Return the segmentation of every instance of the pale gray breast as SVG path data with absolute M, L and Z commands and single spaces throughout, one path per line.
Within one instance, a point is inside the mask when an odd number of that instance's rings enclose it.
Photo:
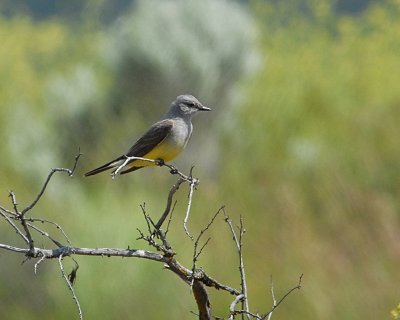
M 174 119 L 174 125 L 168 138 L 169 142 L 179 148 L 184 148 L 189 140 L 192 132 L 192 125 L 190 121 L 186 121 L 182 119 L 178 118 L 179 119 Z

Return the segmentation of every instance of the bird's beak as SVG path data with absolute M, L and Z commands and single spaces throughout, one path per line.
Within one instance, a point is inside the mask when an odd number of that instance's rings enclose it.
M 211 111 L 211 109 L 202 105 L 199 105 L 198 108 L 200 111 Z

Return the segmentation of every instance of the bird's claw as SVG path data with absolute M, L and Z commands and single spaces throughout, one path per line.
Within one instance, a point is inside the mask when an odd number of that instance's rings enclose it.
M 161 167 L 161 165 L 162 167 L 165 163 L 163 159 L 156 159 L 155 161 L 156 165 Z

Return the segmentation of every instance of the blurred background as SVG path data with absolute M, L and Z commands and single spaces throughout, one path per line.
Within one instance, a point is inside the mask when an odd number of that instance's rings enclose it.
M 21 1 L 3 0 L 0 5 L 0 133 L 1 139 L 0 204 L 12 208 L 7 193 L 13 189 L 21 208 L 34 200 L 51 167 L 71 167 L 79 147 L 83 154 L 74 177 L 56 175 L 42 200 L 31 214 L 58 222 L 68 234 L 73 245 L 83 247 L 147 248 L 145 243 L 137 240 L 137 227 L 146 230 L 139 205 L 145 203 L 147 212 L 156 219 L 163 210 L 169 189 L 176 180 L 165 168 L 150 168 L 113 180 L 106 174 L 84 179 L 83 173 L 109 160 L 128 148 L 148 126 L 162 117 L 171 101 L 179 94 L 190 93 L 214 110 L 194 119 L 194 134 L 184 154 L 175 163 L 184 173 L 194 166 L 194 175 L 202 181 L 194 197 L 189 229 L 196 235 L 222 204 L 235 222 L 242 216 L 246 227 L 244 249 L 251 310 L 262 313 L 270 309 L 270 274 L 274 280 L 277 298 L 295 285 L 303 272 L 303 289 L 290 296 L 274 315 L 273 319 L 391 319 L 390 311 L 400 302 L 400 177 L 400 2 L 396 0 L 380 1 L 347 0 L 235 1 L 135 1 L 55 0 Z M 194 319 L 195 304 L 189 288 L 177 277 L 155 262 L 127 259 L 76 257 L 80 266 L 75 287 L 86 319 Z M 25 261 L 21 255 L 0 251 L 0 313 L 2 319 L 77 319 L 76 307 L 62 278 L 56 261 L 43 261 L 34 275 L 34 261 Z M 200 258 L 199 264 L 212 276 L 229 285 L 240 287 L 236 252 L 226 225 L 221 217 L 207 233 L 212 239 Z M 182 224 L 187 202 L 187 186 L 180 190 L 169 238 L 182 263 L 191 266 L 192 244 L 184 234 Z M 225 293 L 209 290 L 215 315 L 226 317 L 231 297 Z M 0 242 L 24 246 L 5 222 L 0 222 Z M 57 239 L 63 240 L 58 230 L 47 227 Z M 72 259 L 65 259 L 65 270 L 72 270 Z M 51 247 L 44 239 L 35 245 Z

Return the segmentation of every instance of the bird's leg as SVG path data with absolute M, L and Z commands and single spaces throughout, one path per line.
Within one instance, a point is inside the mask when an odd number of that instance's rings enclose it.
M 173 166 L 168 164 L 167 166 L 164 161 L 164 160 L 160 158 L 154 160 L 156 165 L 161 167 L 165 165 L 170 168 L 170 173 L 173 174 L 178 174 L 179 171 Z

